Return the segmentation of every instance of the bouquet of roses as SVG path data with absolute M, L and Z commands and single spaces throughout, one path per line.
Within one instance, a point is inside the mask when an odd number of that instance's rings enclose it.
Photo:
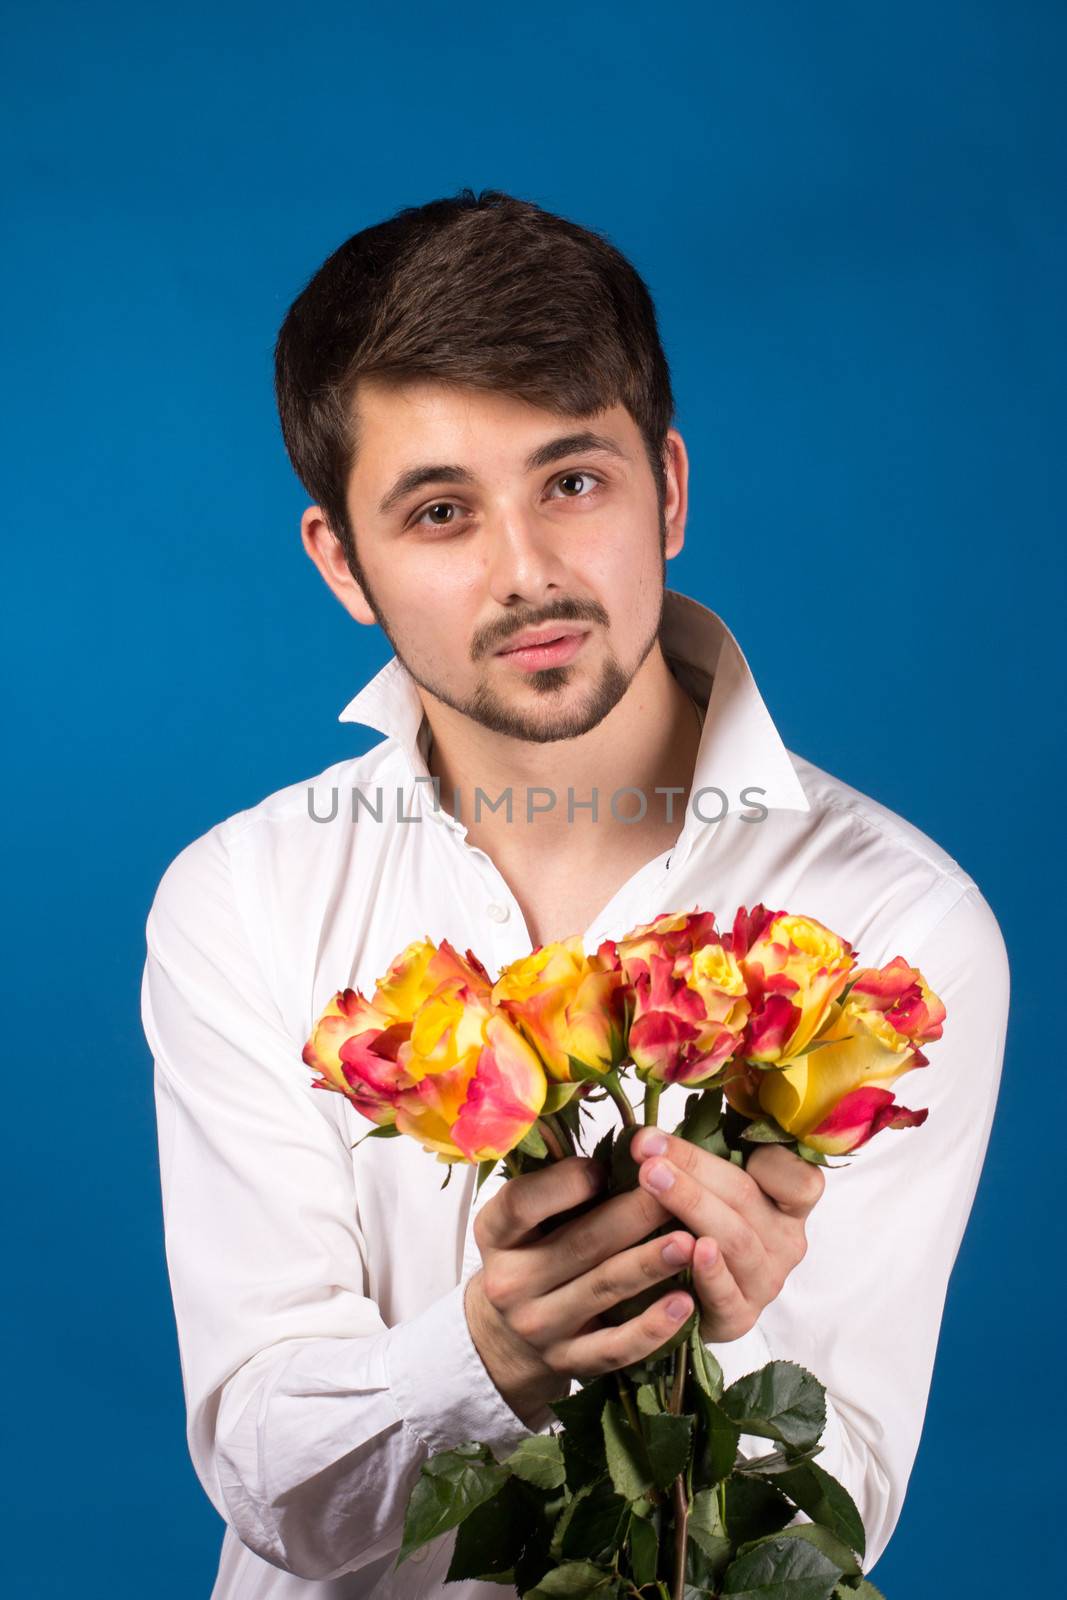
M 580 1152 L 589 1100 L 611 1096 L 620 1120 L 591 1153 L 609 1169 L 608 1194 L 635 1186 L 636 1165 L 627 1148 L 639 1122 L 625 1085 L 634 1078 L 643 1085 L 642 1122 L 654 1124 L 665 1085 L 691 1088 L 676 1135 L 739 1165 L 759 1143 L 782 1143 L 816 1165 L 855 1151 L 881 1130 L 919 1125 L 927 1117 L 895 1102 L 895 1079 L 927 1061 L 921 1046 L 940 1037 L 946 1011 L 918 972 L 899 955 L 882 968 L 859 968 L 853 946 L 813 917 L 740 907 L 728 932 L 718 932 L 712 912 L 667 913 L 586 955 L 579 936 L 540 947 L 492 977 L 470 949 L 463 957 L 446 941 L 416 940 L 395 959 L 370 999 L 349 987 L 335 994 L 302 1052 L 317 1087 L 343 1093 L 374 1126 L 366 1137 L 410 1135 L 445 1164 L 479 1164 L 478 1185 L 503 1162 L 510 1177 Z M 588 1380 L 551 1407 L 561 1427 L 531 1436 L 502 1463 L 478 1440 L 429 1456 L 411 1494 L 397 1564 L 430 1539 L 457 1528 L 447 1579 L 497 1581 L 531 1600 L 554 1596 L 672 1600 L 719 1596 L 808 1600 L 877 1595 L 862 1574 L 864 1527 L 850 1494 L 815 1461 L 825 1420 L 825 1390 L 804 1367 L 779 1359 L 725 1387 L 719 1365 L 701 1336 L 699 1306 L 673 1338 L 635 1365 Z M 742 1434 L 768 1440 L 767 1453 L 748 1458 L 737 1449 Z

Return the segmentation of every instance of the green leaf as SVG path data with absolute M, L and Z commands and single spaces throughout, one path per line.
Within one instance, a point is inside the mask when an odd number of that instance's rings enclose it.
M 580 1083 L 584 1081 L 603 1081 L 605 1073 L 602 1069 L 588 1065 L 572 1055 L 568 1053 L 569 1072 L 571 1080 L 576 1083 Z
M 503 1463 L 514 1475 L 540 1489 L 553 1489 L 561 1487 L 566 1479 L 565 1467 L 559 1439 L 554 1434 L 539 1435 L 523 1440 L 517 1448 Z
M 812 1374 L 794 1362 L 773 1361 L 757 1371 L 739 1379 L 725 1390 L 721 1402 L 723 1408 L 743 1433 L 775 1439 L 784 1444 L 803 1448 L 817 1441 L 826 1423 L 825 1389 Z
M 536 1121 L 515 1148 L 535 1158 L 547 1157 L 548 1149 Z
M 846 1600 L 886 1600 L 882 1592 L 866 1579 L 861 1579 L 859 1583 L 854 1585 L 843 1582 L 835 1589 L 834 1594 Z
M 475 1195 L 479 1192 L 484 1183 L 491 1175 L 499 1163 L 495 1157 L 478 1163 Z
M 725 1154 L 726 1146 L 722 1131 L 723 1118 L 722 1114 L 723 1098 L 721 1089 L 707 1089 L 701 1092 L 690 1094 L 687 1099 L 685 1112 L 682 1119 L 673 1131 L 679 1137 L 690 1143 L 716 1154 Z
M 698 1386 L 709 1399 L 718 1401 L 723 1391 L 723 1376 L 721 1367 L 712 1351 L 706 1345 L 701 1335 L 698 1318 L 690 1334 L 690 1369 Z
M 630 1145 L 640 1128 L 634 1127 L 626 1127 L 618 1131 L 613 1145 L 609 1189 L 611 1195 L 629 1192 L 637 1187 L 639 1165 L 630 1154 Z
M 795 1148 L 796 1154 L 806 1161 L 817 1166 L 833 1167 L 824 1154 L 798 1142 Z M 852 1163 L 842 1162 L 837 1165 L 847 1166 Z
M 787 1449 L 779 1448 L 769 1453 L 755 1457 L 739 1457 L 735 1469 L 739 1473 L 754 1476 L 764 1476 L 786 1471 L 792 1467 L 809 1459 L 820 1453 L 823 1448 L 821 1444 L 813 1444 L 802 1450 L 792 1447 Z
M 841 1572 L 839 1568 L 815 1546 L 803 1540 L 779 1535 L 739 1556 L 726 1571 L 721 1592 L 740 1600 L 831 1600 Z
M 422 1466 L 407 1507 L 402 1542 L 395 1565 L 399 1566 L 415 1549 L 462 1522 L 475 1508 L 494 1496 L 507 1480 L 506 1471 L 494 1462 L 486 1445 L 465 1444 L 452 1450 L 434 1453 Z
M 643 1497 L 653 1485 L 653 1477 L 642 1440 L 634 1431 L 617 1401 L 608 1401 L 604 1408 L 602 1422 L 608 1469 L 616 1492 L 629 1502 Z
M 699 1490 L 693 1498 L 688 1524 L 688 1534 L 699 1546 L 711 1564 L 714 1572 L 720 1575 L 733 1552 L 733 1542 L 726 1534 L 721 1517 L 718 1493 L 714 1488 Z
M 698 1389 L 694 1398 L 698 1421 L 694 1452 L 694 1480 L 704 1487 L 708 1487 L 728 1477 L 733 1470 L 737 1455 L 740 1430 L 718 1403 Z
M 553 1083 L 549 1084 L 545 1099 L 542 1108 L 542 1115 L 553 1115 L 567 1107 L 577 1093 L 579 1087 L 578 1083 Z
M 747 1549 L 756 1548 L 770 1538 L 800 1538 L 812 1544 L 837 1565 L 842 1576 L 857 1577 L 861 1575 L 860 1564 L 855 1554 L 846 1544 L 827 1529 L 813 1523 L 805 1523 L 786 1527 L 774 1535 L 769 1535 L 741 1547 L 738 1553 L 743 1554 Z
M 812 1521 L 828 1529 L 862 1557 L 866 1549 L 865 1532 L 859 1511 L 848 1491 L 815 1461 L 787 1464 L 782 1470 L 775 1468 L 773 1480 Z
M 693 1429 L 693 1418 L 689 1415 L 673 1415 L 656 1407 L 655 1411 L 642 1410 L 639 1419 L 647 1459 L 653 1483 L 657 1489 L 666 1490 L 685 1468 L 689 1459 Z
M 515 1562 L 513 1588 L 520 1593 L 535 1586 L 546 1572 L 558 1565 L 558 1558 L 551 1549 L 553 1533 L 571 1497 L 566 1488 L 554 1491 L 538 1490 L 518 1479 L 511 1479 L 512 1486 L 521 1496 L 525 1505 L 526 1537 L 521 1555 Z
M 624 1527 L 629 1515 L 629 1503 L 618 1495 L 608 1479 L 604 1479 L 580 1491 L 563 1513 L 552 1548 L 564 1559 L 583 1559 L 612 1563 L 622 1541 Z
M 528 1511 L 518 1485 L 509 1479 L 497 1494 L 477 1507 L 460 1523 L 445 1582 L 467 1579 L 491 1581 L 502 1579 L 511 1572 L 526 1543 L 528 1528 Z
M 765 1144 L 781 1144 L 794 1142 L 795 1136 L 782 1129 L 777 1122 L 770 1118 L 761 1118 L 751 1122 L 741 1131 L 741 1138 L 749 1142 Z
M 659 1542 L 655 1527 L 652 1522 L 632 1511 L 629 1523 L 629 1547 L 634 1583 L 639 1588 L 655 1583 L 658 1564 Z
M 606 1166 L 610 1167 L 612 1152 L 616 1131 L 616 1127 L 610 1127 L 606 1133 L 599 1139 L 592 1152 L 592 1159 Z
M 569 1490 L 574 1494 L 582 1487 L 595 1481 L 603 1475 L 606 1470 L 606 1458 L 604 1453 L 602 1429 L 600 1433 L 600 1460 L 593 1460 L 585 1453 L 570 1432 L 564 1429 L 559 1436 L 566 1473 L 566 1482 Z
M 735 1475 L 727 1479 L 724 1487 L 726 1531 L 736 1546 L 776 1533 L 791 1522 L 796 1513 L 792 1502 L 768 1481 Z
M 571 1443 L 589 1460 L 602 1468 L 606 1461 L 602 1419 L 605 1404 L 616 1391 L 614 1383 L 604 1376 L 583 1385 L 577 1392 L 551 1403 L 549 1408 L 564 1425 Z
M 536 1587 L 525 1592 L 524 1600 L 550 1600 L 554 1597 L 568 1597 L 572 1600 L 580 1600 L 586 1596 L 604 1597 L 618 1591 L 613 1574 L 588 1562 L 580 1561 L 566 1563 L 547 1573 L 540 1581 Z
M 349 1148 L 353 1150 L 368 1139 L 377 1138 L 391 1138 L 400 1136 L 401 1130 L 393 1124 L 387 1125 L 377 1125 L 357 1139 Z

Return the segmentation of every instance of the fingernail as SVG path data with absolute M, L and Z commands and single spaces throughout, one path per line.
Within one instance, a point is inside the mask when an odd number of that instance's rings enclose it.
M 646 1181 L 649 1187 L 656 1191 L 661 1192 L 668 1190 L 674 1183 L 674 1176 L 668 1165 L 662 1162 L 656 1162 L 651 1165 L 642 1169 Z
M 638 1154 L 642 1157 L 660 1155 L 664 1154 L 668 1146 L 667 1138 L 663 1133 L 657 1130 L 642 1130 Z
M 691 1308 L 691 1303 L 686 1296 L 679 1295 L 673 1297 L 666 1302 L 666 1311 L 671 1320 L 680 1322 L 689 1315 Z
M 661 1252 L 664 1260 L 670 1265 L 675 1267 L 683 1265 L 689 1258 L 689 1252 L 674 1239 L 670 1239 L 663 1247 Z

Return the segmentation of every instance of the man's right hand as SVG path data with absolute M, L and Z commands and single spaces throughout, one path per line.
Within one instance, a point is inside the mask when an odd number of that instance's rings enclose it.
M 545 1235 L 540 1224 L 588 1201 L 602 1188 L 606 1169 L 589 1158 L 571 1157 L 538 1171 L 509 1179 L 475 1216 L 474 1235 L 483 1264 L 468 1282 L 464 1305 L 472 1339 L 490 1376 L 507 1403 L 527 1423 L 541 1416 L 547 1403 L 568 1394 L 571 1378 L 595 1376 L 643 1359 L 670 1338 L 693 1310 L 693 1296 L 679 1289 L 666 1293 L 638 1315 L 617 1325 L 603 1326 L 598 1319 L 606 1309 L 674 1275 L 691 1262 L 695 1240 L 683 1229 L 649 1239 L 648 1234 L 672 1217 L 644 1188 L 614 1196 Z

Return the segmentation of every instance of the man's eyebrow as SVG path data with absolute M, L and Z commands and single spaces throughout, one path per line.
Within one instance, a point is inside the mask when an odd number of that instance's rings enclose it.
M 572 454 L 596 452 L 610 454 L 624 460 L 629 459 L 622 447 L 609 437 L 585 430 L 557 437 L 538 447 L 527 458 L 524 469 L 528 472 L 542 468 Z M 432 464 L 408 469 L 400 475 L 380 502 L 378 509 L 380 515 L 385 515 L 410 494 L 432 483 L 452 483 L 474 486 L 475 476 L 463 466 L 452 464 Z

